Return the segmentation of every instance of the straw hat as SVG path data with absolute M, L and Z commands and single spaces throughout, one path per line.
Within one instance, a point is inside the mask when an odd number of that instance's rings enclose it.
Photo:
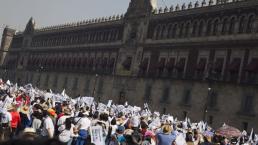
M 27 106 L 23 106 L 20 110 L 21 113 L 25 114 L 29 114 L 29 107 Z
M 35 129 L 33 128 L 25 128 L 23 132 L 26 133 L 36 133 Z
M 14 109 L 14 106 L 12 105 L 8 105 L 7 107 L 7 111 L 10 111 Z

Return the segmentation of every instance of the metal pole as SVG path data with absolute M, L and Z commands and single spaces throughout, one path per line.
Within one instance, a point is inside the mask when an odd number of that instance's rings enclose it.
M 211 90 L 211 89 L 209 86 L 207 96 L 205 101 L 204 112 L 202 113 L 204 113 L 203 117 L 203 121 L 206 122 L 207 121 L 206 118 L 207 120 L 208 106 L 208 102 Z

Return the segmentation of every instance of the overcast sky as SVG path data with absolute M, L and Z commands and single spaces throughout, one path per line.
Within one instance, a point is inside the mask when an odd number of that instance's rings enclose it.
M 106 16 L 110 16 L 116 14 L 121 14 L 126 12 L 130 0 L 0 0 L 0 37 L 1 39 L 3 28 L 6 24 L 12 28 L 23 31 L 27 22 L 31 16 L 35 19 L 37 27 L 47 26 L 51 25 L 62 24 L 69 22 L 74 22 L 83 20 L 91 18 L 96 18 Z M 192 0 L 158 0 L 158 7 L 164 7 L 165 5 L 169 6 L 173 4 L 174 5 L 178 3 L 180 4 L 184 3 L 188 3 Z

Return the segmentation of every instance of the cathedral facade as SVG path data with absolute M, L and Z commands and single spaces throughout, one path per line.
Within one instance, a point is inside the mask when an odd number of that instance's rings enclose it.
M 162 113 L 169 113 L 183 120 L 187 115 L 194 121 L 204 120 L 214 127 L 222 126 L 223 122 L 249 131 L 251 127 L 258 129 L 258 104 L 258 50 L 258 0 L 205 0 L 198 2 L 156 9 L 154 0 L 131 0 L 126 14 L 88 20 L 80 22 L 41 28 L 36 28 L 35 21 L 31 18 L 23 32 L 17 32 L 13 29 L 6 27 L 3 34 L 0 54 L 1 76 L 5 79 L 9 79 L 22 85 L 30 82 L 35 86 L 42 89 L 50 88 L 60 93 L 64 88 L 69 96 L 92 96 L 101 101 L 113 100 L 117 103 L 124 104 L 127 100 L 130 104 L 143 105 L 146 101 L 152 110 L 156 110 Z

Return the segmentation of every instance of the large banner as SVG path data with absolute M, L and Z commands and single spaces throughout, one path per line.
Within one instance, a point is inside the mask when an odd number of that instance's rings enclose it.
M 103 133 L 102 128 L 101 126 L 92 126 L 90 130 L 91 132 L 91 143 L 93 143 L 97 145 L 105 145 L 105 141 L 103 137 Z

